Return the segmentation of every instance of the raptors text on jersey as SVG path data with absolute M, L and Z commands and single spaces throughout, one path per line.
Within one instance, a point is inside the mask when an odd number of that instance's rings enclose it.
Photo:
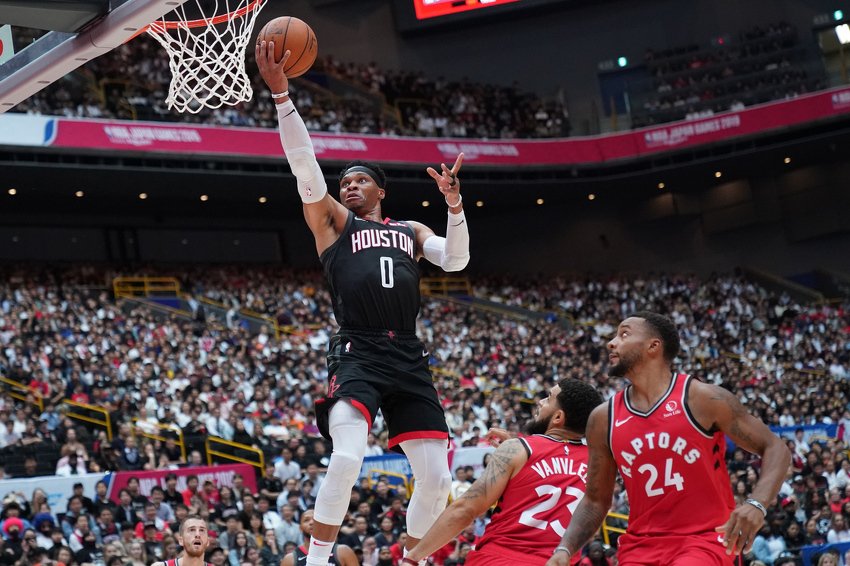
M 693 378 L 688 375 L 673 375 L 667 393 L 646 413 L 638 412 L 629 403 L 629 386 L 609 400 L 609 445 L 628 494 L 630 505 L 628 535 L 638 536 L 691 535 L 709 532 L 724 524 L 735 506 L 725 462 L 726 442 L 723 432 L 711 433 L 703 429 L 693 417 L 687 404 L 688 390 Z
M 581 441 L 562 441 L 546 435 L 534 435 L 520 439 L 528 454 L 528 460 L 516 476 L 510 479 L 477 548 L 492 553 L 494 547 L 499 547 L 499 552 L 515 552 L 541 559 L 539 564 L 545 564 L 560 541 L 572 515 L 584 495 L 587 477 L 588 447 Z M 573 564 L 577 563 L 581 557 L 576 555 Z
M 341 327 L 374 330 L 414 331 L 416 318 L 420 309 L 419 270 L 416 254 L 416 234 L 408 223 L 385 219 L 383 223 L 362 219 L 349 212 L 348 220 L 338 240 L 323 252 L 320 258 L 327 278 L 336 320 Z

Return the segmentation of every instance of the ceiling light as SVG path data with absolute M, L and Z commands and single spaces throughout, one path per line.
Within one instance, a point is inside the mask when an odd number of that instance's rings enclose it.
M 260 203 L 264 203 L 267 202 L 267 198 L 265 197 L 260 197 L 259 200 Z
M 84 193 L 82 192 L 84 191 L 78 191 L 75 193 L 77 197 L 82 197 Z
M 537 199 L 537 201 L 536 201 L 538 205 L 542 205 L 544 201 L 542 200 L 544 199 Z
M 206 201 L 208 200 L 208 196 L 206 195 L 201 195 L 200 200 L 202 201 Z
M 430 201 L 423 201 L 422 204 L 423 207 L 428 207 L 430 203 L 428 202 Z
M 477 201 L 476 204 L 477 207 L 482 207 L 484 203 L 482 202 L 484 201 Z
M 12 188 L 8 190 L 8 194 L 13 195 L 17 194 L 16 193 L 16 189 Z
M 143 200 L 147 198 L 148 195 L 145 193 L 141 193 L 140 195 L 139 193 L 139 198 Z
M 783 162 L 787 164 L 791 162 L 791 161 L 790 157 L 786 157 Z
M 595 198 L 595 194 L 589 194 L 588 197 L 589 200 L 594 200 Z
M 720 178 L 722 175 L 722 173 L 718 171 L 715 174 L 715 176 L 716 178 Z
M 658 184 L 658 188 L 660 189 L 664 189 L 665 188 L 665 184 L 662 182 Z

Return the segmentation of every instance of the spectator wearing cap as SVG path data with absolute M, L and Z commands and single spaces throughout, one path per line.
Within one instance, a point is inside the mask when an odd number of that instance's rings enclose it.
M 787 520 L 799 523 L 804 523 L 807 517 L 805 511 L 798 506 L 797 496 L 791 495 L 790 496 L 783 498 L 781 502 L 782 511 L 785 515 Z
M 157 516 L 157 510 L 156 506 L 152 501 L 145 505 L 143 520 L 135 528 L 135 534 L 137 538 L 145 538 L 145 529 L 151 524 L 156 527 L 156 541 L 162 541 L 166 535 L 171 535 L 171 530 L 166 522 Z

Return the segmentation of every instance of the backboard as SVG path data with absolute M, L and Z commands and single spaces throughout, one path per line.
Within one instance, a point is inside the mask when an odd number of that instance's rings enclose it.
M 85 63 L 123 44 L 147 25 L 183 4 L 187 0 L 114 0 L 109 11 L 105 15 L 98 11 L 98 3 L 88 0 L 90 12 L 79 12 L 70 26 L 83 25 L 80 32 L 51 31 L 22 50 L 0 66 L 0 115 L 44 88 Z M 0 10 L 0 25 L 7 23 L 22 24 L 38 15 L 26 8 L 16 10 Z M 54 22 L 57 29 L 62 29 L 63 18 L 58 15 Z M 33 2 L 33 6 L 44 3 Z

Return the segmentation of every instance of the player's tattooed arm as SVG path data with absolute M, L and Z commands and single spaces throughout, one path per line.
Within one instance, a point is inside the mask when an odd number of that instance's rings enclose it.
M 572 516 L 567 529 L 559 545 L 568 548 L 572 556 L 577 556 L 583 546 L 589 542 L 596 534 L 604 521 L 612 503 L 614 485 L 616 478 L 617 468 L 608 445 L 608 404 L 604 403 L 594 410 L 589 418 L 586 433 L 586 437 L 589 450 L 589 461 L 585 494 Z M 570 563 L 566 552 L 556 552 L 545 566 L 564 566 Z
M 693 381 L 689 392 L 688 405 L 698 423 L 711 432 L 722 432 L 728 436 L 738 445 L 762 458 L 761 477 L 754 487 L 750 497 L 766 507 L 775 502 L 791 462 L 791 454 L 781 439 L 776 435 L 760 420 L 748 413 L 737 397 L 728 391 L 716 386 Z M 762 525 L 764 517 L 760 509 L 753 505 L 741 505 L 733 511 L 726 524 L 716 529 L 724 534 L 724 543 L 727 547 L 727 554 L 748 552 L 758 531 Z
M 407 556 L 412 560 L 419 561 L 431 555 L 454 538 L 475 519 L 497 502 L 504 492 L 509 480 L 520 470 L 527 460 L 527 453 L 520 440 L 512 439 L 505 442 L 493 453 L 486 469 L 467 491 L 447 508 L 443 512 L 431 528 Z

